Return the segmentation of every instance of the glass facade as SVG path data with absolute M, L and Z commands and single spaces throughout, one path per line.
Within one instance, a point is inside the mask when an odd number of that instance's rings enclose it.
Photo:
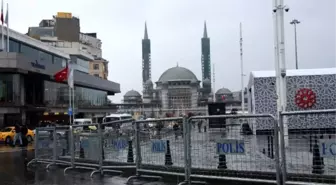
M 20 102 L 20 90 L 19 83 L 20 85 L 19 79 L 19 75 L 17 74 L 0 74 L 0 104 L 2 103 L 6 103 L 19 104 Z
M 87 60 L 85 60 L 76 56 L 72 55 L 71 57 L 70 55 L 71 61 L 74 65 L 75 63 L 74 68 L 77 70 L 85 73 L 89 73 L 89 61 Z
M 46 81 L 44 83 L 45 90 L 44 93 L 44 103 L 48 106 L 58 106 L 67 107 L 69 103 L 69 88 L 67 84 L 55 83 L 56 82 Z M 75 107 L 91 107 L 102 106 L 107 105 L 107 93 L 103 91 L 92 89 L 81 87 L 75 87 Z
M 43 64 L 51 63 L 55 64 L 59 63 L 60 67 L 64 62 L 64 65 L 67 61 L 67 59 L 63 58 L 47 52 L 39 50 L 40 49 L 35 48 L 21 42 L 10 39 L 9 42 L 9 51 L 12 52 L 20 53 L 24 55 L 33 61 L 37 61 L 38 63 Z M 5 37 L 5 43 L 4 41 L 5 46 L 5 50 L 7 50 L 7 46 L 6 35 Z M 2 39 L 0 36 L 0 41 L 1 43 Z

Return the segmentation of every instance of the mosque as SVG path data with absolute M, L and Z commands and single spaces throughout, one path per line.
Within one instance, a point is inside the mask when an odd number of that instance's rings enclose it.
M 151 111 L 158 110 L 165 112 L 174 112 L 177 110 L 206 113 L 207 109 L 206 106 L 208 102 L 219 101 L 224 101 L 229 102 L 232 104 L 240 105 L 240 100 L 235 99 L 235 94 L 226 88 L 220 88 L 213 96 L 213 91 L 211 77 L 210 45 L 210 38 L 208 37 L 206 23 L 204 23 L 203 37 L 201 39 L 202 56 L 201 59 L 202 79 L 200 81 L 193 72 L 185 67 L 177 65 L 166 70 L 154 84 L 151 78 L 151 44 L 148 35 L 147 26 L 145 23 L 145 30 L 144 37 L 142 41 L 142 82 L 143 88 L 142 95 L 138 91 L 132 90 L 125 93 L 122 106 L 120 108 L 124 110 L 129 109 L 150 109 Z

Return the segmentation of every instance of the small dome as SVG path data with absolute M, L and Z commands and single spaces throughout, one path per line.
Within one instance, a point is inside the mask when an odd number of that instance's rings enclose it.
M 160 82 L 171 81 L 179 81 L 183 80 L 190 81 L 194 80 L 198 81 L 198 80 L 196 76 L 193 72 L 186 68 L 177 66 L 172 68 L 171 68 L 165 71 L 160 77 L 158 81 Z
M 196 79 L 192 79 L 191 82 L 193 84 L 199 84 L 199 81 Z
M 124 96 L 125 97 L 141 97 L 141 94 L 137 91 L 133 90 L 129 90 L 131 91 L 126 92 Z
M 230 94 L 232 94 L 232 93 L 229 89 L 225 88 L 220 88 L 222 89 L 217 90 L 216 95 Z
M 144 83 L 147 85 L 152 85 L 154 83 L 149 79 Z
M 203 84 L 208 85 L 212 84 L 211 83 L 210 79 L 206 78 L 203 80 Z

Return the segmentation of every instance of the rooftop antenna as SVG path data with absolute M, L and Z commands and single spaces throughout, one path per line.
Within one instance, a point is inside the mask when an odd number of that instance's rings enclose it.
M 242 23 L 240 23 L 240 55 L 241 71 L 241 107 L 242 113 L 245 113 L 245 104 L 244 99 L 245 101 L 244 94 L 244 74 L 243 57 L 243 46 L 242 29 Z
M 213 64 L 213 102 L 215 102 L 215 64 Z

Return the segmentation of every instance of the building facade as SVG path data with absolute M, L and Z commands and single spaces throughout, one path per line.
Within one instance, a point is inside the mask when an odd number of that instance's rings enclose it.
M 95 69 L 90 67 L 98 63 L 106 69 L 108 64 L 108 61 L 102 58 L 102 41 L 97 38 L 97 33 L 82 33 L 80 30 L 80 22 L 79 18 L 74 16 L 70 13 L 62 12 L 58 12 L 56 16 L 53 17 L 53 19 L 46 19 L 41 21 L 38 27 L 30 27 L 27 34 L 32 37 L 40 40 L 54 47 L 58 48 L 64 52 L 70 55 L 72 66 L 77 70 L 89 74 L 96 75 L 98 71 L 91 71 Z M 106 72 L 102 72 L 98 74 L 101 78 L 107 79 L 108 73 Z
M 202 55 L 201 59 L 202 79 L 200 81 L 192 71 L 184 67 L 178 65 L 166 70 L 154 84 L 151 77 L 151 42 L 148 35 L 147 25 L 145 24 L 144 38 L 142 40 L 142 74 L 143 96 L 134 90 L 127 92 L 124 97 L 124 105 L 118 105 L 121 107 L 128 110 L 143 110 L 159 113 L 173 113 L 196 112 L 206 114 L 207 110 L 206 106 L 209 101 L 212 102 L 213 100 L 211 80 L 210 45 L 210 40 L 208 36 L 206 24 L 204 26 L 203 38 L 201 38 L 201 43 Z M 130 97 L 130 93 L 135 96 Z
M 108 63 L 107 61 L 103 59 L 99 59 L 97 58 L 89 63 L 90 67 L 89 68 L 89 74 L 90 74 L 97 77 L 107 80 L 108 76 Z
M 336 109 L 336 68 L 326 68 L 324 69 L 310 69 L 288 70 L 286 72 L 286 95 L 285 100 L 286 104 L 285 111 L 307 111 L 311 110 Z M 275 71 L 252 71 L 250 77 L 248 87 L 248 107 L 250 113 L 257 114 L 270 114 L 277 115 L 277 103 L 276 80 Z M 294 133 L 305 131 L 319 130 L 319 132 L 335 132 L 336 129 L 335 124 L 336 115 L 333 113 L 326 113 L 322 114 L 296 115 L 285 116 L 284 129 Z M 258 118 L 256 121 L 255 132 L 269 130 L 274 128 L 273 120 Z
M 66 114 L 69 106 L 69 86 L 65 83 L 59 83 L 55 82 L 53 75 L 65 67 L 67 63 L 70 59 L 70 55 L 63 52 L 38 40 L 9 29 L 9 46 L 5 45 L 5 49 L 9 48 L 9 53 L 5 52 L 0 52 L 0 125 L 12 125 L 16 122 L 25 122 L 28 124 L 36 124 L 44 114 L 54 112 L 62 112 Z M 113 95 L 120 92 L 120 85 L 117 83 L 101 79 L 79 71 L 74 71 L 75 96 L 74 101 L 76 114 L 102 112 L 108 106 L 107 95 Z M 7 35 L 5 30 L 5 38 L 6 40 Z M 106 112 L 111 112 L 107 108 Z

